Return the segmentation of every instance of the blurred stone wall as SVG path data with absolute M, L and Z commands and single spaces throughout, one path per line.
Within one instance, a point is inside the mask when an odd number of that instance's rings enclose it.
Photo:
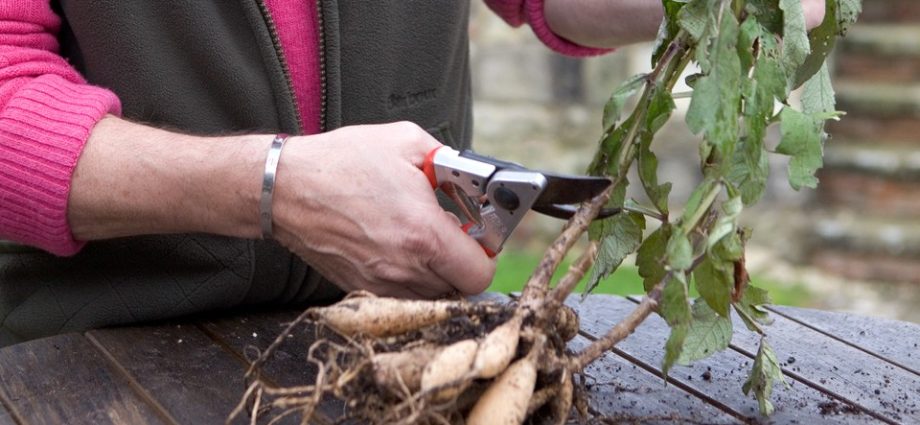
M 820 267 L 852 278 L 920 283 L 920 144 L 920 0 L 865 0 L 860 21 L 839 44 L 835 58 L 835 83 L 839 108 L 848 113 L 841 121 L 828 127 L 831 138 L 826 145 L 825 168 L 821 171 L 817 202 L 821 208 L 814 217 L 809 249 L 809 259 Z

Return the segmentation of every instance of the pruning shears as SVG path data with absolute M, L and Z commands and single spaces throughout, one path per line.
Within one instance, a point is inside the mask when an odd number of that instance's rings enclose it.
M 433 189 L 439 188 L 456 203 L 467 220 L 463 227 L 464 231 L 478 241 L 488 255 L 494 257 L 502 248 L 504 243 L 521 221 L 529 209 L 558 219 L 567 219 L 573 216 L 579 204 L 599 194 L 611 184 L 610 180 L 602 177 L 572 176 L 532 170 L 518 164 L 480 155 L 468 150 L 460 152 L 445 145 L 429 152 L 424 161 L 423 169 Z M 618 213 L 620 209 L 603 209 L 596 219 L 602 219 Z

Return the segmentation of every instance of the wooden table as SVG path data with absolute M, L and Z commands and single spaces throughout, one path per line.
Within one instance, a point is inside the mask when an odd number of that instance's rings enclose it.
M 758 340 L 738 323 L 731 348 L 691 367 L 674 367 L 665 386 L 658 370 L 668 329 L 660 318 L 653 316 L 631 337 L 587 370 L 592 410 L 608 417 L 603 423 L 797 423 L 885 423 L 920 424 L 920 325 L 802 309 L 775 307 L 776 322 L 768 328 L 772 345 L 781 360 L 790 388 L 777 387 L 773 395 L 776 413 L 768 419 L 758 416 L 756 401 L 742 395 L 740 388 L 751 365 Z M 112 423 L 221 424 L 240 398 L 244 389 L 243 374 L 253 347 L 265 348 L 280 330 L 280 323 L 292 319 L 297 312 L 275 312 L 190 320 L 186 322 L 91 331 L 81 334 L 66 334 L 0 349 L 0 424 L 93 424 Z M 630 310 L 637 301 L 613 296 L 591 296 L 584 304 L 573 303 L 582 316 L 583 334 L 570 343 L 577 349 Z M 309 382 L 313 372 L 303 361 L 304 348 L 314 333 L 305 331 L 290 339 L 267 367 L 266 376 L 278 384 L 290 385 Z M 341 406 L 331 404 L 323 406 L 326 417 L 341 413 Z

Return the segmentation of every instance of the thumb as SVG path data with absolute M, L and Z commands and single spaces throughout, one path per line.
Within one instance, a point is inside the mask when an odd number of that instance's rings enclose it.
M 429 266 L 435 273 L 463 294 L 472 295 L 485 291 L 491 283 L 494 276 L 496 264 L 495 260 L 489 257 L 481 245 L 458 226 L 455 218 L 449 218 L 445 213 L 435 224 L 438 228 L 439 249 L 436 250 Z

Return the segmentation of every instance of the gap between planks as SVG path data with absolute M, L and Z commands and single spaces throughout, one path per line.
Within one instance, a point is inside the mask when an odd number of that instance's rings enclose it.
M 711 397 L 700 391 L 670 376 L 664 377 L 658 368 L 639 359 L 615 347 L 608 352 L 615 354 L 651 374 L 659 378 L 665 379 L 669 383 L 689 394 L 733 417 L 746 424 L 752 423 L 748 417 L 716 399 Z M 578 334 L 591 341 L 596 341 L 598 337 L 580 329 Z M 520 293 L 513 293 L 508 295 L 512 300 L 516 300 L 520 297 Z
M 9 399 L 8 401 L 5 391 L 0 391 L 0 407 L 8 414 L 10 419 L 17 425 L 27 425 L 27 423 L 21 416 L 13 407 L 13 405 Z
M 850 405 L 858 409 L 862 412 L 882 422 L 892 425 L 900 425 L 898 422 L 882 415 L 846 397 L 818 384 L 796 372 L 781 366 L 783 374 L 829 397 Z M 729 343 L 729 347 L 733 350 L 753 360 L 757 356 L 749 352 L 733 343 Z M 628 296 L 627 299 L 636 304 L 641 303 L 641 298 L 634 296 Z M 785 315 L 780 315 L 785 318 Z
M 872 356 L 899 368 L 903 369 L 916 375 L 920 376 L 920 371 L 914 369 L 896 360 L 888 358 L 881 354 L 860 346 L 843 337 L 838 336 L 794 317 L 789 315 L 770 306 L 765 307 L 771 312 L 828 337 Z
M 195 326 L 216 344 L 245 366 L 247 371 L 252 363 L 246 358 L 244 353 L 239 352 L 219 334 L 201 324 L 195 324 Z M 322 412 L 316 408 L 311 419 L 311 423 L 316 423 L 320 425 L 334 425 L 336 422 L 329 418 Z M 259 379 L 274 387 L 282 387 L 275 380 L 261 375 Z
M 748 417 L 716 399 L 711 397 L 700 391 L 670 376 L 664 377 L 658 368 L 639 359 L 615 347 L 608 351 L 619 356 L 657 377 L 694 396 L 706 403 L 720 410 L 744 423 L 752 423 Z M 585 331 L 580 330 L 578 334 L 593 342 L 599 339 L 595 336 Z
M 118 374 L 122 375 L 130 386 L 141 399 L 150 405 L 153 409 L 166 423 L 174 425 L 179 425 L 179 423 L 146 389 L 141 386 L 130 372 L 120 364 L 104 345 L 91 334 L 91 330 L 83 333 L 83 335 L 103 356 Z

